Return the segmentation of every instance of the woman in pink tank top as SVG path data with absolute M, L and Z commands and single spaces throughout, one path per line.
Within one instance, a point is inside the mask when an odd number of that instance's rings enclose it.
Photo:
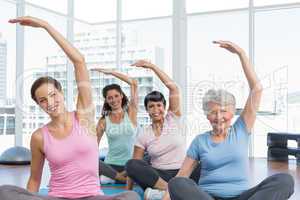
M 114 196 L 104 196 L 99 186 L 98 163 L 98 147 L 96 129 L 94 121 L 94 108 L 92 100 L 92 91 L 88 72 L 83 55 L 67 41 L 64 37 L 45 21 L 31 17 L 18 17 L 20 18 L 10 20 L 9 23 L 18 23 L 21 25 L 41 28 L 47 31 L 50 35 L 63 50 L 74 65 L 75 75 L 78 91 L 78 96 L 76 108 L 74 112 L 67 111 L 64 102 L 64 98 L 61 85 L 58 81 L 48 76 L 37 79 L 33 84 L 31 90 L 31 97 L 49 116 L 51 120 L 48 124 L 33 133 L 31 139 L 31 150 L 32 154 L 31 171 L 30 177 L 27 186 L 27 190 L 13 186 L 0 186 L 0 200 L 12 200 L 21 199 L 28 200 L 45 199 L 49 200 L 68 199 L 101 200 L 139 200 L 138 194 L 131 192 L 127 192 Z M 41 196 L 36 194 L 39 190 L 44 162 L 45 158 L 49 163 L 51 174 L 49 185 L 49 192 L 48 196 Z

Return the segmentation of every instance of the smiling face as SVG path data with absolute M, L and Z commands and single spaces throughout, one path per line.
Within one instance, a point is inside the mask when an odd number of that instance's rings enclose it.
M 162 121 L 164 117 L 165 113 L 165 107 L 163 102 L 161 101 L 149 101 L 147 104 L 147 111 L 152 121 L 153 122 Z
M 230 127 L 232 118 L 233 118 L 234 114 L 234 106 L 232 105 L 221 106 L 220 104 L 213 102 L 208 102 L 208 106 L 209 110 L 207 114 L 207 118 L 209 121 L 213 129 L 213 133 L 216 134 L 226 134 L 229 127 Z
M 122 102 L 123 96 L 120 92 L 115 89 L 110 89 L 112 90 L 108 90 L 107 93 L 105 100 L 111 108 L 112 111 L 117 110 L 122 108 Z
M 63 93 L 56 88 L 52 83 L 45 83 L 41 85 L 35 90 L 35 98 L 38 105 L 51 117 L 55 117 L 64 112 L 65 108 L 64 103 L 64 98 Z

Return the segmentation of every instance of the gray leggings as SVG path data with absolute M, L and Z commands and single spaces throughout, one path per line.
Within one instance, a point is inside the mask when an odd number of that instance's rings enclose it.
M 190 179 L 182 177 L 178 177 L 174 178 L 170 181 L 168 185 L 171 199 L 174 200 L 200 200 L 198 199 L 205 200 L 239 200 L 287 200 L 294 192 L 294 181 L 291 175 L 282 173 L 271 176 L 267 178 L 258 185 L 244 192 L 239 196 L 232 198 L 214 197 L 201 189 L 195 182 Z
M 107 164 L 101 160 L 99 160 L 99 175 L 103 175 L 112 179 L 115 179 L 117 175 L 118 172 L 122 172 L 125 171 L 125 166 L 121 166 L 117 165 Z
M 72 200 L 70 199 L 64 198 L 60 198 L 48 196 L 44 196 L 33 193 L 30 192 L 22 188 L 10 185 L 2 185 L 4 186 L 0 186 L 0 199 L 3 200 Z M 86 197 L 77 199 L 71 199 L 74 200 L 140 200 L 140 198 L 137 194 L 137 193 L 130 191 L 122 193 L 114 196 L 99 195 L 97 196 Z

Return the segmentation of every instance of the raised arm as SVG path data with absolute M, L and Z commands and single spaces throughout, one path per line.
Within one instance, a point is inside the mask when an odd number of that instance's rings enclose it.
M 44 159 L 44 154 L 42 151 L 42 143 L 43 145 L 42 135 L 40 129 L 38 130 L 32 134 L 31 138 L 30 147 L 32 156 L 30 172 L 30 176 L 27 185 L 27 190 L 35 193 L 39 191 L 43 169 L 44 163 L 45 157 Z
M 153 64 L 147 61 L 143 60 L 139 60 L 133 64 L 132 65 L 132 66 L 141 67 L 149 69 L 151 69 L 159 78 L 169 90 L 169 110 L 173 112 L 175 115 L 180 116 L 181 116 L 180 94 L 179 89 L 175 82 L 163 71 L 160 68 Z
M 138 102 L 138 85 L 137 80 L 133 79 L 126 75 L 112 70 L 100 68 L 95 68 L 90 70 L 95 71 L 97 71 L 101 73 L 103 73 L 107 75 L 111 75 L 125 82 L 130 85 L 130 98 L 128 110 L 129 116 L 132 122 L 136 125 L 137 125 L 137 120 Z
M 70 43 L 55 29 L 49 24 L 45 21 L 34 17 L 27 16 L 25 17 L 21 17 L 14 19 L 8 21 L 11 23 L 18 23 L 21 25 L 34 27 L 41 28 L 45 29 L 56 42 L 62 49 L 73 64 L 75 69 L 75 76 L 77 84 L 78 90 L 78 96 L 77 109 L 82 113 L 93 110 L 92 101 L 92 95 L 90 81 L 88 71 L 86 67 L 84 56 Z
M 214 43 L 219 44 L 221 48 L 224 48 L 233 53 L 238 55 L 241 62 L 244 73 L 248 82 L 248 83 L 250 90 L 246 103 L 242 112 L 241 115 L 243 118 L 247 127 L 248 132 L 251 133 L 251 129 L 253 128 L 255 122 L 256 116 L 256 112 L 258 111 L 261 99 L 262 93 L 262 86 L 255 72 L 253 67 L 248 58 L 244 50 L 235 44 L 231 42 L 227 41 L 221 41 L 223 40 L 219 41 L 214 41 Z

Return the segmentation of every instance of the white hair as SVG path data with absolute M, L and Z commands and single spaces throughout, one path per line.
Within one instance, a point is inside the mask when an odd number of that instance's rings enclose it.
M 218 104 L 222 106 L 225 106 L 232 105 L 234 108 L 235 111 L 236 102 L 235 98 L 233 94 L 225 90 L 221 89 L 217 90 L 213 89 L 209 89 L 205 94 L 203 98 L 202 105 L 205 114 L 207 114 L 210 110 L 208 103 L 212 102 Z

